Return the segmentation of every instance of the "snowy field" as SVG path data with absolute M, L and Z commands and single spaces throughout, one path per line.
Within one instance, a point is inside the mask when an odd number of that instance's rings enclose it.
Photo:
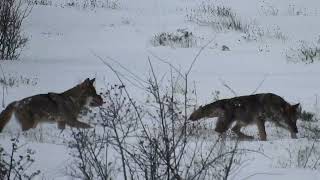
M 142 89 L 146 84 L 135 77 L 147 81 L 151 73 L 148 59 L 152 64 L 156 75 L 162 80 L 165 86 L 172 70 L 168 64 L 185 74 L 191 66 L 192 68 L 188 77 L 189 86 L 196 91 L 196 100 L 191 103 L 198 106 L 212 102 L 217 95 L 220 99 L 249 94 L 271 92 L 279 95 L 291 104 L 300 103 L 303 110 L 314 113 L 316 118 L 320 118 L 320 106 L 319 102 L 320 84 L 320 55 L 314 57 L 315 62 L 311 63 L 302 62 L 301 50 L 305 47 L 316 47 L 320 50 L 320 0 L 159 0 L 103 0 L 97 1 L 111 3 L 110 7 L 94 7 L 82 8 L 81 3 L 86 0 L 76 1 L 79 5 L 66 5 L 73 0 L 47 0 L 45 5 L 33 4 L 32 12 L 23 24 L 24 34 L 29 38 L 29 42 L 22 52 L 18 61 L 0 61 L 5 77 L 18 80 L 13 85 L 8 87 L 3 96 L 6 105 L 13 101 L 37 94 L 51 92 L 61 92 L 76 85 L 86 78 L 96 78 L 96 87 L 98 92 L 104 92 L 110 84 L 119 84 L 117 77 L 98 57 L 112 65 L 121 76 L 132 97 L 139 103 L 143 103 L 147 100 L 146 93 Z M 302 180 L 320 180 L 320 151 L 319 138 L 309 138 L 306 131 L 300 127 L 306 123 L 298 120 L 298 139 L 291 139 L 288 131 L 267 123 L 268 142 L 259 141 L 257 127 L 251 126 L 244 131 L 255 136 L 255 141 L 241 141 L 238 146 L 255 152 L 242 154 L 242 162 L 229 178 L 235 180 Z M 0 135 L 0 145 L 10 153 L 12 138 L 19 134 L 20 154 L 29 148 L 33 149 L 35 161 L 29 169 L 42 171 L 35 179 L 73 179 L 68 172 L 68 168 L 74 161 L 66 142 L 70 139 L 69 127 L 62 134 L 55 124 L 44 124 L 29 132 L 22 134 L 13 118 Z M 230 12 L 235 13 L 234 18 L 242 24 L 239 29 L 229 28 L 223 24 L 227 17 L 210 13 L 209 8 L 230 7 Z M 198 138 L 210 140 L 218 138 L 214 128 L 215 119 L 209 119 L 198 122 L 207 128 L 199 130 Z M 171 33 L 181 35 L 181 32 L 192 32 L 187 42 L 169 42 L 162 45 L 157 37 L 162 33 Z M 301 155 L 309 154 L 307 148 L 313 150 L 306 167 L 298 162 Z M 234 144 L 234 139 L 228 137 L 226 143 Z M 310 126 L 320 126 L 319 119 Z M 193 108 L 189 108 L 188 115 L 192 112 Z M 120 176 L 114 176 L 121 180 Z

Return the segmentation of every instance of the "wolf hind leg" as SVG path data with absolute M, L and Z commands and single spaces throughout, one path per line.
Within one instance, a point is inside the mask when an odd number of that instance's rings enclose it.
M 63 130 L 65 129 L 66 125 L 66 121 L 57 121 L 57 125 L 58 129 Z
M 64 130 L 66 126 L 66 121 L 57 121 L 57 125 L 58 129 L 60 129 L 61 130 L 59 134 L 59 137 L 61 135 Z
M 229 128 L 232 123 L 232 118 L 230 118 L 225 116 L 223 117 L 219 117 L 217 122 L 216 123 L 215 131 L 221 134 L 225 133 Z
M 29 123 L 21 123 L 21 125 L 22 131 L 26 131 L 32 128 L 35 128 L 35 126 L 33 122 Z
M 81 128 L 92 128 L 89 124 L 82 122 L 81 122 L 77 120 L 73 120 L 71 121 L 66 121 L 66 124 L 70 126 L 70 127 Z
M 15 107 L 16 102 L 13 102 L 7 106 L 0 114 L 0 134 L 7 123 L 8 123 L 11 118 L 12 115 L 15 108 L 14 105 Z
M 252 136 L 247 135 L 241 132 L 241 128 L 245 126 L 243 123 L 239 122 L 237 122 L 232 128 L 231 130 L 241 139 L 249 139 L 251 140 L 255 138 Z
M 37 124 L 34 120 L 31 114 L 26 112 L 19 111 L 18 110 L 15 114 L 16 117 L 18 122 L 20 123 L 22 130 L 22 131 L 26 131 L 32 128 L 36 128 Z
M 257 121 L 257 125 L 259 133 L 260 139 L 262 141 L 266 141 L 267 137 L 265 129 L 265 124 L 263 120 L 259 119 Z

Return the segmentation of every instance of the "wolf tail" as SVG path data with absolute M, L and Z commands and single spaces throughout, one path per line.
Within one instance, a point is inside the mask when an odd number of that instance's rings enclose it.
M 14 108 L 15 102 L 13 102 L 10 104 L 1 112 L 0 117 L 0 131 L 1 133 L 3 129 L 10 119 L 14 110 Z

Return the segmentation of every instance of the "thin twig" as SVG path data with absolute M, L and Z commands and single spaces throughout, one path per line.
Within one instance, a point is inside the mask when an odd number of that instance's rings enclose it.
M 232 92 L 234 96 L 237 96 L 237 94 L 225 81 L 220 78 L 219 77 L 219 81 L 223 84 L 222 85 L 228 89 L 228 90 Z
M 192 69 L 196 61 L 200 55 L 203 50 L 212 42 L 214 42 L 212 41 L 216 38 L 215 37 L 213 38 L 206 44 L 202 47 L 200 49 L 194 58 L 186 74 L 186 76 L 188 76 Z
M 143 131 L 149 140 L 153 139 L 150 136 L 151 133 L 148 131 L 144 124 L 142 120 L 142 118 L 137 106 L 136 105 L 126 87 L 118 72 L 108 63 L 103 59 L 100 56 L 96 55 L 97 58 L 105 65 L 115 74 L 117 78 L 120 82 L 121 84 L 124 88 L 124 90 L 131 104 L 134 108 L 135 111 L 142 126 L 143 130 Z
M 256 88 L 251 94 L 255 94 L 263 84 L 265 81 L 268 75 L 266 74 L 263 79 L 258 85 Z
M 3 94 L 2 103 L 2 107 L 5 108 L 5 89 L 7 94 L 8 94 L 8 89 L 6 83 L 7 82 L 3 68 L 1 64 L 0 63 L 0 67 L 2 74 L 4 82 L 3 84 L 2 82 L 3 86 L 3 91 L 2 96 Z
M 279 175 L 283 175 L 283 173 L 271 173 L 266 172 L 262 173 L 255 173 L 246 177 L 240 180 L 245 180 L 257 175 L 268 175 L 272 176 Z
M 184 78 L 184 76 L 178 68 L 173 65 L 173 64 L 169 62 L 164 59 L 161 58 L 149 50 L 147 51 L 156 59 L 168 65 L 174 70 L 183 78 Z
M 143 86 L 143 84 L 141 82 L 145 83 L 146 85 L 148 82 L 144 80 L 137 75 L 135 74 L 127 68 L 120 63 L 114 59 L 108 56 L 104 57 L 106 58 L 117 64 L 119 66 L 130 74 L 131 74 L 133 79 L 135 80 Z M 93 51 L 91 52 L 94 53 L 96 55 Z
M 146 90 L 145 86 L 140 82 L 142 81 L 138 81 L 142 78 L 140 78 L 136 75 L 130 71 L 126 68 L 122 67 L 124 69 L 132 75 L 134 77 L 132 77 L 138 84 L 135 83 L 128 78 L 123 74 L 118 71 L 117 71 L 113 68 L 114 71 L 120 76 L 131 84 L 135 87 L 142 90 Z M 98 55 L 92 51 L 92 54 L 96 57 L 101 60 L 105 63 L 105 60 L 103 59 Z M 116 61 L 112 59 L 113 58 L 108 57 L 109 60 Z M 119 63 L 117 64 L 121 67 L 122 65 Z M 142 82 L 146 83 L 148 82 L 144 81 Z M 108 64 L 110 65 L 109 62 Z

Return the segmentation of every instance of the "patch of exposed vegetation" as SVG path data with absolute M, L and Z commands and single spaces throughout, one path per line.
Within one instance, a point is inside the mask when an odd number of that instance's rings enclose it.
M 192 32 L 188 31 L 184 29 L 178 29 L 177 31 L 172 33 L 168 32 L 164 32 L 154 35 L 153 39 L 151 41 L 152 45 L 155 46 L 167 46 L 174 47 L 187 48 L 194 47 L 197 43 L 196 39 Z

